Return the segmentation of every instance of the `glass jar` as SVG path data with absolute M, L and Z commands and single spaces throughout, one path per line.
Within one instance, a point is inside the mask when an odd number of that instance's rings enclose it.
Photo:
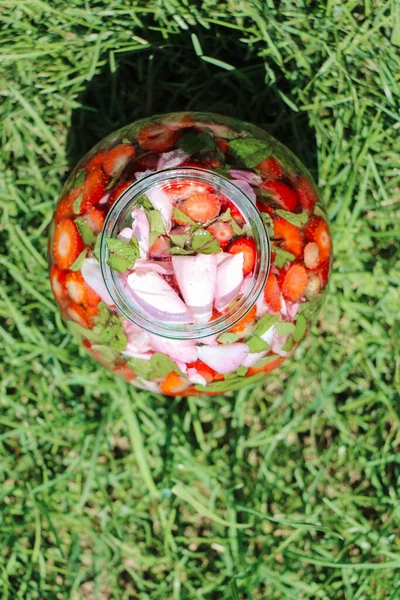
M 310 175 L 296 157 L 285 147 L 261 129 L 238 120 L 207 113 L 173 113 L 135 122 L 108 136 L 82 159 L 65 182 L 50 231 L 50 278 L 53 292 L 70 331 L 95 359 L 137 387 L 169 395 L 215 394 L 236 390 L 267 375 L 290 355 L 304 336 L 324 296 L 330 270 L 332 247 L 326 214 Z

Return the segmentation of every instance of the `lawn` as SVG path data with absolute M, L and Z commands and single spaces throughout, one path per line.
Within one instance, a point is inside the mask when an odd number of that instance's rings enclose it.
M 0 12 L 1 176 L 0 309 L 2 349 L 0 399 L 0 596 L 2 600 L 179 600 L 306 599 L 383 600 L 400 598 L 400 359 L 400 248 L 400 6 L 397 0 L 281 0 L 51 0 L 2 0 Z M 322 191 L 333 225 L 335 260 L 329 296 L 307 340 L 277 373 L 252 387 L 214 398 L 171 399 L 136 390 L 109 374 L 79 350 L 57 314 L 46 272 L 46 234 L 61 183 L 78 158 L 105 134 L 138 117 L 179 109 L 207 110 L 240 117 L 260 125 L 289 145 L 312 171 Z

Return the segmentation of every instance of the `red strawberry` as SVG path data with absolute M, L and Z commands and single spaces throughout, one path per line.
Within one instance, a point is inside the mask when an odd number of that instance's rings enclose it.
M 234 203 L 226 199 L 225 198 L 222 202 L 222 212 L 225 212 L 228 208 L 230 209 L 230 213 L 232 217 L 236 222 L 237 224 L 241 226 L 245 225 L 245 220 L 243 216 L 239 210 Z
M 278 279 L 281 291 L 285 299 L 295 302 L 299 300 L 306 290 L 308 279 L 306 269 L 301 265 L 297 263 L 292 263 L 288 268 L 282 271 Z
M 221 208 L 220 200 L 216 194 L 204 192 L 196 192 L 185 202 L 185 212 L 194 222 L 205 222 L 218 216 Z
M 156 170 L 159 157 L 157 154 L 150 153 L 146 153 L 137 157 L 131 164 L 133 168 L 133 173 L 146 170 Z
M 61 199 L 56 208 L 54 217 L 56 225 L 60 221 L 65 218 L 70 218 L 74 216 L 73 204 L 83 190 L 83 186 L 82 185 L 76 188 L 75 188 L 68 194 Z
M 75 271 L 70 271 L 66 277 L 66 286 L 68 294 L 72 301 L 78 304 L 87 304 L 90 306 L 97 306 L 101 299 L 96 292 L 89 287 L 79 272 Z
M 179 395 L 179 393 L 185 390 L 189 387 L 189 383 L 180 377 L 176 372 L 172 371 L 167 376 L 161 383 L 160 388 L 162 393 L 168 395 Z
M 305 228 L 305 237 L 308 242 L 314 242 L 318 245 L 319 255 L 319 263 L 322 263 L 330 259 L 332 248 L 331 235 L 327 223 L 320 216 L 312 216 L 309 220 Z
M 216 138 L 215 141 L 219 148 L 224 154 L 228 151 L 229 147 L 229 143 L 225 140 L 221 138 Z
M 99 234 L 103 226 L 105 219 L 105 215 L 103 211 L 95 207 L 90 210 L 90 211 L 86 213 L 84 217 L 89 226 L 95 235 Z
M 262 171 L 262 175 L 272 176 L 276 179 L 280 179 L 282 176 L 282 170 L 277 162 L 274 158 L 270 157 L 257 164 L 256 168 Z
M 164 152 L 171 149 L 176 143 L 179 137 L 179 131 L 168 127 L 164 125 L 154 123 L 154 124 L 149 123 L 149 124 L 143 126 L 137 136 L 137 141 L 142 149 L 158 153 Z
M 256 257 L 256 246 L 255 242 L 253 238 L 239 238 L 232 243 L 227 251 L 231 254 L 236 254 L 242 252 L 244 255 L 243 272 L 244 276 L 248 275 L 255 267 Z
M 302 208 L 309 216 L 312 213 L 314 206 L 318 200 L 318 193 L 310 179 L 303 175 L 300 175 L 297 180 L 295 186 L 296 193 Z
M 103 167 L 105 172 L 111 177 L 118 172 L 122 172 L 121 171 L 130 159 L 134 157 L 136 153 L 135 149 L 132 145 L 126 144 L 120 144 L 111 149 L 107 154 L 105 158 Z
M 260 367 L 250 367 L 247 372 L 248 377 L 249 376 L 254 375 L 260 372 L 263 372 L 264 374 L 268 374 L 275 369 L 281 365 L 282 363 L 286 358 L 286 356 L 283 357 L 278 357 L 273 360 L 272 360 L 265 365 Z
M 232 333 L 241 333 L 247 330 L 249 326 L 253 324 L 255 320 L 257 307 L 253 306 L 245 316 L 241 319 L 234 325 L 228 331 Z
M 88 328 L 92 328 L 94 316 L 98 313 L 98 309 L 94 308 L 84 307 L 72 301 L 69 305 L 67 309 L 67 316 L 79 324 L 83 327 Z
M 257 199 L 256 205 L 260 213 L 261 212 L 265 212 L 269 214 L 270 216 L 274 216 L 275 212 L 273 208 L 266 202 L 260 199 Z
M 192 368 L 196 369 L 199 374 L 209 383 L 213 381 L 216 373 L 213 369 L 200 360 L 196 360 L 195 362 L 189 363 L 187 365 L 188 368 Z
M 109 198 L 108 203 L 108 208 L 111 208 L 115 202 L 116 202 L 126 189 L 127 189 L 135 182 L 131 181 L 124 181 L 126 182 L 119 183 L 112 191 Z
M 67 218 L 61 220 L 56 227 L 53 242 L 53 253 L 56 264 L 62 269 L 69 269 L 82 251 L 84 246 L 83 241 L 75 224 L 72 220 Z
M 297 257 L 302 256 L 303 246 L 303 242 L 302 235 L 299 229 L 282 217 L 275 217 L 273 221 L 275 241 L 279 242 L 279 244 L 284 250 L 293 254 Z
M 79 214 L 84 214 L 99 202 L 105 193 L 105 188 L 108 181 L 108 177 L 102 169 L 98 168 L 93 168 L 88 174 L 83 184 L 82 197 Z
M 124 379 L 129 383 L 135 379 L 136 375 L 132 370 L 126 363 L 122 363 L 122 364 L 117 366 L 112 369 L 114 373 L 118 375 Z
M 170 247 L 168 240 L 164 236 L 159 236 L 152 245 L 149 250 L 149 254 L 151 258 L 169 258 L 170 255 L 168 251 Z
M 328 260 L 326 261 L 320 265 L 318 270 L 321 282 L 321 287 L 324 288 L 328 281 L 329 274 L 330 268 L 330 261 Z
M 272 273 L 269 273 L 264 289 L 264 298 L 266 303 L 269 307 L 272 312 L 279 312 L 281 309 L 281 295 L 280 290 L 276 276 Z
M 89 172 L 93 169 L 95 168 L 99 168 L 103 167 L 104 161 L 108 153 L 108 151 L 106 150 L 102 150 L 94 155 L 88 162 L 85 167 L 86 171 Z
M 50 281 L 53 293 L 55 297 L 58 302 L 64 302 L 67 296 L 67 290 L 65 281 L 66 279 L 67 271 L 64 271 L 55 265 L 52 265 L 50 272 Z
M 308 280 L 306 288 L 304 293 L 307 298 L 312 297 L 319 293 L 321 289 L 321 280 L 319 274 L 318 274 L 314 272 L 308 272 Z
M 278 206 L 283 209 L 292 212 L 296 210 L 298 203 L 297 195 L 292 188 L 280 181 L 275 181 L 274 180 L 263 182 L 261 187 L 266 190 L 270 193 L 271 197 Z
M 227 247 L 233 236 L 233 231 L 231 226 L 229 223 L 217 221 L 210 225 L 207 229 L 219 243 L 222 249 Z
M 305 245 L 304 251 L 304 262 L 305 266 L 309 269 L 313 269 L 317 267 L 320 261 L 318 245 L 314 242 L 310 242 Z

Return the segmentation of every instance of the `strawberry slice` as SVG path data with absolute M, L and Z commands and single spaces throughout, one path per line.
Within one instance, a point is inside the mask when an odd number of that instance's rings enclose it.
M 82 197 L 79 208 L 78 214 L 84 214 L 99 202 L 105 193 L 105 188 L 108 181 L 108 176 L 103 170 L 97 167 L 92 169 L 88 174 L 83 184 Z
M 200 360 L 196 360 L 195 362 L 189 363 L 187 365 L 188 368 L 192 368 L 196 369 L 199 374 L 209 383 L 213 381 L 215 377 L 216 373 L 213 369 Z
M 316 189 L 310 179 L 303 175 L 300 175 L 297 180 L 295 186 L 296 193 L 302 208 L 309 216 L 312 213 L 314 206 L 318 200 L 318 193 Z
M 83 187 L 82 185 L 76 188 L 75 188 L 68 194 L 61 199 L 56 208 L 54 217 L 56 225 L 60 221 L 65 218 L 70 218 L 75 215 L 73 207 L 75 201 L 79 196 L 82 193 Z
M 229 147 L 229 143 L 225 140 L 221 138 L 215 138 L 215 141 L 219 148 L 224 154 L 228 151 Z
M 56 264 L 62 269 L 69 269 L 82 251 L 84 246 L 83 241 L 75 224 L 71 219 L 65 218 L 60 221 L 56 227 L 54 235 L 53 246 L 53 253 Z
M 179 395 L 179 393 L 187 389 L 189 386 L 188 382 L 181 378 L 176 372 L 172 371 L 172 372 L 168 374 L 161 384 L 160 387 L 162 393 L 168 395 Z
M 226 248 L 229 243 L 232 239 L 233 235 L 233 231 L 231 225 L 226 222 L 216 221 L 210 225 L 207 229 L 219 243 L 222 249 Z
M 72 301 L 69 305 L 67 309 L 67 316 L 71 319 L 76 322 L 83 327 L 87 328 L 91 328 L 93 324 L 94 316 L 98 313 L 98 309 L 93 307 L 84 307 Z
M 118 184 L 112 191 L 109 198 L 108 204 L 108 208 L 111 208 L 114 204 L 116 202 L 126 189 L 127 189 L 135 182 L 133 181 L 126 181 Z
M 151 258 L 156 258 L 161 259 L 170 258 L 170 255 L 168 251 L 170 247 L 169 241 L 163 236 L 159 236 L 152 245 L 149 250 L 149 254 Z
M 279 285 L 276 277 L 273 273 L 269 273 L 264 289 L 264 298 L 266 303 L 272 312 L 276 313 L 281 311 L 281 295 Z
M 295 302 L 299 300 L 306 290 L 308 279 L 306 269 L 301 265 L 297 263 L 291 263 L 287 270 L 282 270 L 278 279 L 281 291 L 285 299 Z
M 88 212 L 84 215 L 84 218 L 95 235 L 98 235 L 102 229 L 105 219 L 105 215 L 103 211 L 95 207 Z
M 111 177 L 117 173 L 117 172 L 121 172 L 125 165 L 134 157 L 136 153 L 135 149 L 132 145 L 126 144 L 120 144 L 111 149 L 107 154 L 105 158 L 103 167 L 105 172 Z
M 314 242 L 310 242 L 305 245 L 304 251 L 304 262 L 305 266 L 309 269 L 315 269 L 319 265 L 320 261 L 319 250 L 318 245 Z
M 330 259 L 332 248 L 331 235 L 327 223 L 320 216 L 314 216 L 309 219 L 305 229 L 305 237 L 308 242 L 314 242 L 317 244 L 319 252 L 319 262 L 320 264 Z
M 156 170 L 159 157 L 157 154 L 149 153 L 144 153 L 133 160 L 128 166 L 129 172 L 131 164 L 133 168 L 133 173 L 135 172 L 147 170 Z
M 270 181 L 263 182 L 261 187 L 269 192 L 274 202 L 281 208 L 288 211 L 293 212 L 297 209 L 298 201 L 297 196 L 294 190 L 284 183 L 279 181 L 274 181 L 272 180 Z
M 299 229 L 282 217 L 275 217 L 273 221 L 275 241 L 286 251 L 291 253 L 297 257 L 301 257 L 303 249 L 303 242 L 302 235 Z
M 66 286 L 69 296 L 74 303 L 79 304 L 86 304 L 93 307 L 98 305 L 101 299 L 96 292 L 89 287 L 83 278 L 80 272 L 70 271 L 66 277 Z
M 248 377 L 249 376 L 254 375 L 260 372 L 264 372 L 264 374 L 268 374 L 276 368 L 279 367 L 286 358 L 286 356 L 282 357 L 277 357 L 276 359 L 272 360 L 265 365 L 261 367 L 250 367 L 247 372 Z
M 218 216 L 221 208 L 220 200 L 216 194 L 204 192 L 198 192 L 191 195 L 191 196 L 185 203 L 185 212 L 194 222 L 205 222 Z
M 254 269 L 256 261 L 256 246 L 255 242 L 253 238 L 239 238 L 232 243 L 228 249 L 229 254 L 236 254 L 242 252 L 244 255 L 243 272 L 244 276 L 248 275 Z
M 50 272 L 50 281 L 53 293 L 55 297 L 58 302 L 64 302 L 67 296 L 66 279 L 67 271 L 63 271 L 57 265 L 52 265 Z
M 86 171 L 89 172 L 93 169 L 95 168 L 99 168 L 103 167 L 104 161 L 108 153 L 106 149 L 95 154 L 88 162 L 85 167 Z
M 232 327 L 228 331 L 232 333 L 242 333 L 246 331 L 250 326 L 254 324 L 256 316 L 257 307 L 253 306 L 247 314 L 241 319 Z
M 282 170 L 277 161 L 274 158 L 270 157 L 257 164 L 256 168 L 261 171 L 263 176 L 271 176 L 276 179 L 280 179 L 282 176 Z
M 175 145 L 179 138 L 179 131 L 161 124 L 152 124 L 150 123 L 143 126 L 137 136 L 137 141 L 141 148 L 157 153 L 164 152 L 171 149 Z
M 135 379 L 136 375 L 132 370 L 126 363 L 122 363 L 112 369 L 114 373 L 118 375 L 124 379 L 129 383 Z
M 321 279 L 318 273 L 314 272 L 308 272 L 308 280 L 306 288 L 304 293 L 307 298 L 312 297 L 319 293 L 321 290 Z
M 261 199 L 257 199 L 256 203 L 257 209 L 258 207 L 259 212 L 264 212 L 268 213 L 271 217 L 274 216 L 275 212 L 274 210 L 268 203 Z

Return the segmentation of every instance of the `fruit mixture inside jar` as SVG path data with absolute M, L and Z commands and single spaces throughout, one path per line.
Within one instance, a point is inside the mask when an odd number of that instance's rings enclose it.
M 282 363 L 305 335 L 311 317 L 319 307 L 328 278 L 331 258 L 331 238 L 325 215 L 312 182 L 293 155 L 263 131 L 233 120 L 219 118 L 211 119 L 195 113 L 169 115 L 129 126 L 105 140 L 79 164 L 67 182 L 55 212 L 50 249 L 51 258 L 50 277 L 53 291 L 70 331 L 97 360 L 138 387 L 169 395 L 212 394 L 237 389 L 264 376 Z M 137 324 L 118 309 L 105 283 L 100 265 L 100 246 L 101 232 L 108 213 L 119 208 L 115 203 L 137 183 L 155 173 L 172 171 L 181 176 L 163 181 L 136 198 L 114 236 L 103 235 L 109 269 L 128 302 L 151 321 L 186 328 L 226 323 L 221 332 L 194 338 L 165 337 Z M 252 223 L 244 210 L 223 190 L 200 176 L 211 171 L 233 184 L 258 210 L 264 224 L 265 239 L 256 239 Z M 242 306 L 260 278 L 260 244 L 268 244 L 268 236 L 271 246 L 269 273 L 265 272 L 263 288 L 254 303 L 237 320 L 235 311 Z

